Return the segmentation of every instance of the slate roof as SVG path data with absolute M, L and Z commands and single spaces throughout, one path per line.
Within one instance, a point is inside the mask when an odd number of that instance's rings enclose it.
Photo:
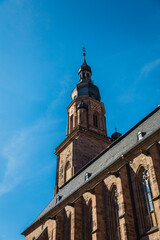
M 148 138 L 149 137 L 158 130 L 160 129 L 160 106 L 158 106 L 155 110 L 148 115 L 131 129 L 125 134 L 114 142 L 113 144 L 108 147 L 88 164 L 83 168 L 68 181 L 60 190 L 57 195 L 63 196 L 62 197 L 60 201 L 61 202 L 68 197 L 73 193 L 80 188 L 86 183 L 84 179 L 85 179 L 85 175 L 87 171 L 88 172 L 92 174 L 89 180 L 93 179 L 94 177 L 111 165 L 118 160 L 121 156 L 126 154 L 126 153 L 132 149 L 141 142 Z M 56 206 L 56 195 L 53 199 L 30 226 L 30 227 Z M 141 141 L 137 141 L 137 134 L 139 131 L 144 132 L 146 133 L 144 137 Z

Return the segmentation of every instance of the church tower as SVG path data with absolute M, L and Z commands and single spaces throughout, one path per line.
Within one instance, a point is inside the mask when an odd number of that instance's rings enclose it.
M 84 59 L 83 63 L 79 69 L 78 73 L 79 77 L 79 81 L 76 86 L 73 90 L 71 95 L 73 100 L 67 108 L 68 113 L 67 130 L 67 135 L 64 141 L 56 148 L 55 153 L 57 156 L 57 165 L 56 178 L 55 195 L 63 185 L 68 181 L 82 168 L 102 151 L 110 144 L 109 137 L 107 137 L 106 123 L 105 114 L 105 110 L 104 105 L 101 101 L 101 99 L 98 87 L 94 84 L 91 78 L 92 74 L 91 68 L 87 65 L 85 57 L 85 49 L 83 49 L 83 55 Z

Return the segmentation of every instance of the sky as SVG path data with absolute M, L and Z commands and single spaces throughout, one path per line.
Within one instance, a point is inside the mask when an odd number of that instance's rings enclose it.
M 37 0 L 0 0 L 0 240 L 21 240 L 25 238 L 20 233 L 30 225 L 50 201 L 53 197 L 55 181 L 56 161 L 54 150 L 66 136 L 67 111 L 66 107 L 71 103 L 71 92 L 78 81 L 78 69 L 83 62 L 82 51 L 83 44 L 86 48 L 86 61 L 93 71 L 92 79 L 99 88 L 102 102 L 104 102 L 106 110 L 106 118 L 108 137 L 115 131 L 115 127 L 123 134 L 131 128 L 160 104 L 160 9 L 160 0 L 101 0 L 97 1 L 85 0 L 78 1 L 72 0 Z

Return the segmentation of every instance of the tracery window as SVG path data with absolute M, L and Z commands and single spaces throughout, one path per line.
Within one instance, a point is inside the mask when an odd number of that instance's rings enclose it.
M 150 178 L 148 170 L 142 168 L 139 175 L 140 187 L 140 196 L 139 196 L 141 200 L 141 206 L 140 204 L 141 212 L 141 220 L 144 226 L 144 232 L 148 231 L 149 230 L 154 226 L 156 225 L 156 221 L 153 204 L 152 198 L 152 194 L 150 182 Z
M 142 188 L 143 196 L 145 204 L 146 213 L 148 214 L 150 214 L 148 213 L 153 211 L 153 204 L 152 199 L 151 188 L 149 180 L 149 172 L 147 170 L 143 170 L 142 175 L 141 184 L 142 182 Z
M 139 172 L 138 177 L 138 182 L 139 196 L 138 194 L 139 200 L 139 210 L 141 211 L 137 212 L 137 213 L 139 217 L 139 221 L 140 221 L 142 225 L 142 229 L 140 228 L 141 235 L 152 229 L 152 227 L 156 227 L 157 226 L 157 222 L 156 215 L 154 210 L 154 206 L 152 197 L 152 192 L 150 180 L 150 176 L 149 171 L 145 169 L 142 167 Z
M 112 231 L 112 238 L 116 240 L 120 240 L 121 239 L 120 236 L 120 230 L 119 215 L 119 205 L 118 201 L 117 190 L 116 186 L 114 186 L 111 193 L 111 203 L 112 217 L 111 215 L 112 221 L 112 227 L 111 225 Z

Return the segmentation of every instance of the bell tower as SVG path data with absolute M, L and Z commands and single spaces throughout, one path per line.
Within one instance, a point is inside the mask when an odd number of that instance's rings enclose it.
M 85 57 L 85 50 L 83 47 L 83 56 L 84 58 L 83 63 L 79 69 L 78 73 L 79 77 L 79 81 L 76 86 L 73 90 L 71 95 L 73 100 L 67 108 L 68 113 L 67 126 L 67 135 L 64 141 L 56 148 L 55 153 L 57 156 L 57 165 L 56 180 L 55 195 L 59 190 L 69 179 L 102 151 L 110 144 L 109 137 L 107 137 L 106 123 L 105 114 L 105 110 L 104 105 L 101 101 L 99 90 L 97 86 L 93 82 L 91 79 L 92 73 L 90 66 L 87 65 Z

